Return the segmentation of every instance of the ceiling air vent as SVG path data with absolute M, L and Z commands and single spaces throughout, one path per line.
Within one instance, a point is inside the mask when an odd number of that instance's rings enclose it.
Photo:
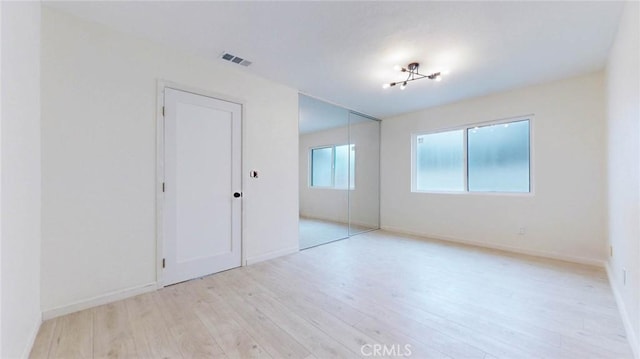
M 221 59 L 232 62 L 233 63 L 241 65 L 246 67 L 252 64 L 252 62 L 242 58 L 229 53 L 224 52 L 221 56 Z

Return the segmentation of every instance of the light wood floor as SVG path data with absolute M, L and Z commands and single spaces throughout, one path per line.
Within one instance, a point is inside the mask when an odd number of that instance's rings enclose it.
M 167 358 L 255 357 L 274 358 L 347 358 L 361 356 L 362 345 L 386 344 L 388 348 L 402 349 L 409 343 L 412 358 L 632 358 L 606 276 L 602 269 L 434 241 L 422 240 L 375 231 L 287 256 L 168 287 L 162 290 L 50 320 L 43 323 L 30 357 L 37 358 L 128 357 Z M 366 354 L 373 346 L 365 346 Z

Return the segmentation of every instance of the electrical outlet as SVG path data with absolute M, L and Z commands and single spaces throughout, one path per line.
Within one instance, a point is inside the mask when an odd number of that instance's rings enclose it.
M 518 233 L 518 235 L 525 235 L 526 233 L 526 227 L 520 227 Z

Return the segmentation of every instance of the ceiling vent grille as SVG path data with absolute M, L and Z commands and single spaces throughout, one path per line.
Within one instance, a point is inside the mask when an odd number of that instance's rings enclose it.
M 225 52 L 221 55 L 221 59 L 227 61 L 247 67 L 248 66 L 252 64 L 252 62 L 242 58 L 226 52 Z

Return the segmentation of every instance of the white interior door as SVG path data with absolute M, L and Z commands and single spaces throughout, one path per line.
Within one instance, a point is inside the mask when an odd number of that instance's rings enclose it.
M 241 266 L 241 197 L 234 197 L 241 194 L 241 105 L 230 102 L 177 90 L 165 88 L 164 156 L 165 160 L 164 213 L 164 261 L 163 283 L 167 285 Z

